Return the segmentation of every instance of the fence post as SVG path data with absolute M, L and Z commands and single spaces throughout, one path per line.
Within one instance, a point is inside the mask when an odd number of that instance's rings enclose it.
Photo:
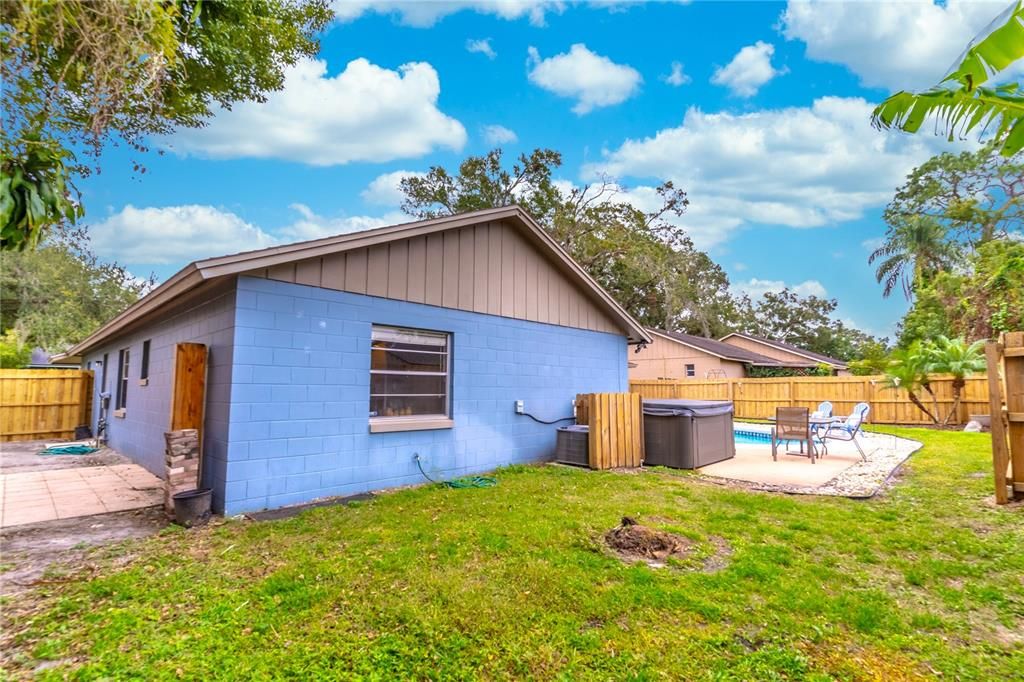
M 1006 332 L 1001 335 L 1001 341 L 1003 360 L 1003 389 L 1007 421 L 1008 451 L 1011 475 L 1010 484 L 1014 498 L 1024 497 L 1024 332 Z
M 1007 470 L 1009 455 L 1006 430 L 1005 413 L 1003 409 L 1003 400 L 1001 388 L 1000 371 L 1002 348 L 1001 344 L 994 342 L 986 343 L 985 355 L 986 354 L 989 391 L 990 416 L 992 440 L 992 451 L 994 475 L 995 499 L 997 504 L 1004 504 L 1008 503 L 1007 486 Z

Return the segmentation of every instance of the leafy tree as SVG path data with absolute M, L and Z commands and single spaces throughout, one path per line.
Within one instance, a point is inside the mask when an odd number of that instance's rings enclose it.
M 938 127 L 951 139 L 967 136 L 980 125 L 982 131 L 995 124 L 994 137 L 998 142 L 1002 154 L 1009 156 L 1024 148 L 1024 88 L 1017 82 L 999 83 L 1000 73 L 1024 57 L 1024 0 L 1015 0 L 984 32 L 971 41 L 959 64 L 937 85 L 922 93 L 898 92 L 881 103 L 873 112 L 872 121 L 875 126 L 884 129 L 895 128 L 915 134 L 927 118 L 935 115 Z
M 995 238 L 999 238 L 1024 228 L 1024 155 L 1002 156 L 991 144 L 977 151 L 957 154 L 944 153 L 930 159 L 912 171 L 885 210 L 884 217 L 891 230 L 912 219 L 925 219 L 936 222 L 944 228 L 944 238 L 970 249 Z
M 850 362 L 849 367 L 851 374 L 859 376 L 867 376 L 884 374 L 889 367 L 890 361 L 889 351 L 885 343 L 880 341 L 871 341 L 862 345 L 860 349 L 859 358 Z
M 767 292 L 754 301 L 744 294 L 734 301 L 732 313 L 727 319 L 731 331 L 738 331 L 793 345 L 845 361 L 861 358 L 867 350 L 877 345 L 887 347 L 887 339 L 880 340 L 859 330 L 851 328 L 833 317 L 838 304 L 835 299 L 827 299 L 815 296 L 802 296 L 787 288 L 777 292 Z
M 92 165 L 78 161 L 75 153 L 84 152 L 96 162 L 106 141 L 116 138 L 143 153 L 149 135 L 170 133 L 178 127 L 201 127 L 217 105 L 228 108 L 237 101 L 264 101 L 267 92 L 282 88 L 285 68 L 318 51 L 315 35 L 333 18 L 327 0 L 165 0 L 10 0 L 0 3 L 0 35 L 3 123 L 0 135 L 0 249 L 34 248 L 49 229 L 65 221 L 72 224 L 83 212 L 72 180 L 90 172 Z
M 64 350 L 96 330 L 99 326 L 131 304 L 152 287 L 154 280 L 139 280 L 120 265 L 100 262 L 89 248 L 87 237 L 81 229 L 58 232 L 35 251 L 3 253 L 3 266 L 0 270 L 0 323 L 6 334 L 15 333 L 19 343 L 32 347 L 38 346 L 52 352 Z
M 956 250 L 946 237 L 946 230 L 938 221 L 926 216 L 906 216 L 890 227 L 883 245 L 870 254 L 868 264 L 874 264 L 877 260 L 876 280 L 883 285 L 883 297 L 889 297 L 897 285 L 901 285 L 906 298 L 911 299 L 916 288 L 952 263 L 956 257 Z
M 979 246 L 976 252 L 968 258 L 961 269 L 941 273 L 929 284 L 920 288 L 913 305 L 900 324 L 899 342 L 903 347 L 915 340 L 932 339 L 941 335 L 962 336 L 969 340 L 994 338 L 1001 332 L 1024 328 L 1024 242 L 1013 239 L 996 239 Z
M 23 367 L 30 362 L 31 354 L 31 348 L 21 340 L 13 330 L 9 330 L 0 336 L 0 369 L 15 369 Z
M 952 375 L 953 405 L 941 423 L 946 424 L 958 413 L 966 377 L 972 374 L 986 371 L 986 361 L 983 353 L 984 341 L 977 341 L 969 344 L 962 338 L 951 339 L 945 336 L 939 336 L 932 342 L 926 345 L 924 353 L 927 371 Z

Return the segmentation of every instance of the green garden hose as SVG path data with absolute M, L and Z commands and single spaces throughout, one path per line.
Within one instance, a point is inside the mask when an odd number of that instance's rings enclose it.
M 70 445 L 68 446 L 53 446 L 45 449 L 38 454 L 42 455 L 82 455 L 96 452 L 98 448 L 82 445 Z
M 497 478 L 486 476 L 474 476 L 455 479 L 448 481 L 437 481 L 431 478 L 423 469 L 420 456 L 417 453 L 414 458 L 421 473 L 428 481 L 445 487 L 454 489 L 485 488 L 493 487 L 497 485 Z

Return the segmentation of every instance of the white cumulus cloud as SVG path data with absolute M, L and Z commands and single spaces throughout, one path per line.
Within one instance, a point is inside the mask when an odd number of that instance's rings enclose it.
M 412 177 L 423 177 L 426 173 L 414 171 L 399 170 L 380 175 L 370 182 L 366 189 L 361 192 L 361 196 L 366 203 L 392 207 L 399 207 L 404 197 L 398 186 L 403 178 Z
M 439 147 L 460 151 L 467 137 L 463 124 L 438 109 L 437 104 L 440 88 L 438 74 L 430 64 L 421 62 L 404 64 L 396 70 L 385 69 L 362 58 L 351 61 L 338 75 L 328 76 L 326 61 L 309 60 L 298 63 L 287 71 L 284 89 L 271 94 L 265 103 L 246 102 L 237 104 L 229 111 L 221 109 L 205 128 L 180 130 L 166 141 L 177 152 L 215 158 L 273 158 L 324 166 L 361 161 L 376 162 L 423 156 Z
M 607 57 L 591 52 L 582 42 L 571 46 L 570 51 L 543 60 L 537 49 L 530 46 L 528 63 L 531 67 L 528 77 L 532 83 L 559 96 L 578 100 L 572 110 L 578 115 L 583 115 L 597 108 L 618 104 L 628 99 L 637 92 L 642 81 L 640 73 L 630 66 L 616 63 Z
M 130 205 L 89 227 L 88 231 L 93 247 L 106 258 L 131 266 L 182 266 L 192 261 L 259 249 L 281 244 L 347 233 L 411 221 L 410 217 L 394 209 L 378 216 L 357 215 L 332 217 L 319 215 L 304 204 L 297 203 L 289 206 L 298 215 L 288 224 L 273 230 L 250 223 L 231 211 L 214 206 L 193 204 L 163 207 L 138 208 Z
M 703 235 L 704 242 L 725 240 L 732 231 L 746 224 L 783 225 L 796 228 L 812 228 L 860 218 L 866 209 L 885 205 L 911 169 L 949 145 L 935 136 L 877 132 L 869 123 L 872 104 L 860 98 L 822 97 L 808 107 L 793 107 L 743 113 L 706 113 L 697 108 L 688 109 L 680 126 L 663 129 L 648 138 L 625 140 L 618 148 L 604 151 L 602 161 L 584 166 L 583 177 L 590 180 L 604 175 L 619 178 L 670 180 L 689 193 L 691 205 L 680 221 L 694 236 Z
M 726 66 L 717 69 L 711 79 L 712 83 L 729 88 L 733 94 L 742 97 L 752 97 L 764 85 L 777 76 L 782 74 L 786 71 L 777 69 L 770 63 L 775 49 L 773 45 L 758 40 L 755 44 L 743 47 Z
M 490 43 L 490 38 L 484 39 L 467 39 L 466 44 L 466 50 L 472 53 L 480 53 L 493 60 L 497 55 Z
M 285 242 L 296 242 L 349 233 L 390 225 L 409 222 L 413 219 L 399 211 L 392 211 L 380 216 L 348 216 L 328 217 L 319 215 L 303 204 L 293 204 L 289 206 L 301 216 L 293 222 L 277 231 L 279 238 Z
M 781 280 L 772 280 L 753 278 L 748 280 L 733 283 L 732 288 L 737 292 L 746 294 L 752 298 L 757 298 L 769 292 L 779 292 L 786 288 L 801 296 L 815 296 L 821 298 L 826 298 L 828 293 L 825 287 L 818 281 L 812 279 L 793 284 L 788 284 Z
M 967 43 L 1008 6 L 1006 0 L 987 2 L 948 0 L 940 4 L 931 0 L 906 0 L 899 2 L 807 2 L 802 0 L 789 2 L 781 17 L 780 24 L 785 38 L 805 42 L 807 57 L 813 60 L 844 65 L 857 75 L 864 85 L 892 90 L 925 88 L 938 82 L 966 47 Z
M 548 12 L 559 14 L 565 9 L 566 3 L 561 0 L 334 0 L 333 7 L 336 15 L 342 22 L 353 21 L 367 12 L 396 16 L 403 25 L 420 28 L 431 27 L 444 17 L 462 11 L 469 10 L 507 20 L 526 18 L 535 26 L 543 26 Z
M 691 82 L 691 77 L 684 72 L 684 65 L 680 62 L 676 61 L 671 63 L 671 69 L 670 73 L 662 77 L 662 80 L 672 86 L 677 87 L 687 84 Z
M 501 125 L 494 124 L 482 126 L 482 135 L 485 142 L 490 145 L 497 145 L 514 143 L 519 139 L 514 131 Z
M 130 264 L 158 265 L 184 263 L 204 258 L 224 255 L 271 246 L 278 242 L 277 238 L 244 220 L 234 213 L 213 206 L 191 204 L 178 206 L 137 208 L 129 204 L 120 211 L 91 226 L 87 232 L 96 251 L 111 259 Z

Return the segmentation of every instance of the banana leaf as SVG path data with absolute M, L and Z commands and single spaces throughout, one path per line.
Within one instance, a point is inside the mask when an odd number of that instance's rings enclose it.
M 886 99 L 872 113 L 872 124 L 879 129 L 898 129 L 908 133 L 916 133 L 927 119 L 934 117 L 938 126 L 950 139 L 965 137 L 980 126 L 983 134 L 995 125 L 993 134 L 1003 155 L 1010 156 L 1024 148 L 1024 86 L 1017 81 L 999 82 L 1007 74 L 1020 73 L 1024 62 L 1024 0 L 1016 0 L 970 43 L 958 62 L 937 85 L 922 93 L 899 92 Z

